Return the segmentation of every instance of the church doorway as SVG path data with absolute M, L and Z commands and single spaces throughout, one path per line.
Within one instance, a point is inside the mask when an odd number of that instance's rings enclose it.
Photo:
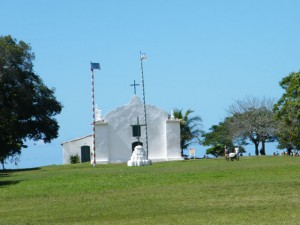
M 90 153 L 90 146 L 81 146 L 81 160 L 82 164 L 84 162 L 90 162 L 91 158 Z
M 143 143 L 139 141 L 135 142 L 133 142 L 132 145 L 132 152 L 133 152 L 135 147 L 139 145 L 143 146 Z

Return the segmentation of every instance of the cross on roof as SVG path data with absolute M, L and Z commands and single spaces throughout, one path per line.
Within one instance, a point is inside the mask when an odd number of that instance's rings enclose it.
M 138 86 L 140 85 L 136 83 L 134 79 L 134 83 L 129 86 L 133 86 L 134 88 L 134 93 L 136 96 L 136 86 Z

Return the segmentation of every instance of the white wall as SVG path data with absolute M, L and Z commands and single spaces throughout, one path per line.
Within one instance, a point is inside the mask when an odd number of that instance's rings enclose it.
M 178 160 L 182 159 L 180 149 L 180 120 L 168 120 L 167 123 L 166 131 L 167 147 L 167 154 L 168 160 Z
M 91 147 L 90 148 L 91 152 L 93 151 L 93 140 L 92 135 L 90 135 L 80 138 L 67 142 L 62 143 L 63 157 L 63 164 L 70 164 L 70 156 L 72 156 L 78 154 L 81 160 L 81 147 L 86 145 Z
M 108 126 L 107 122 L 101 121 L 95 123 L 95 133 L 96 139 L 95 137 L 96 155 L 96 163 L 109 163 L 109 133 Z
M 166 147 L 166 121 L 168 117 L 167 113 L 161 110 L 159 110 L 153 106 L 149 106 L 147 109 L 147 115 L 148 113 L 147 119 L 148 129 L 149 151 L 148 158 L 154 161 L 159 160 L 166 160 L 167 156 Z
M 126 162 L 130 159 L 132 152 L 132 143 L 137 141 L 138 138 L 132 137 L 132 127 L 129 125 L 133 125 L 137 124 L 137 117 L 139 117 L 139 124 L 144 124 L 144 109 L 143 104 L 137 96 L 133 96 L 129 104 L 118 108 L 110 112 L 104 119 L 108 123 L 109 129 L 109 136 L 110 162 Z M 149 159 L 162 159 L 166 160 L 167 156 L 166 149 L 166 121 L 168 117 L 168 114 L 152 105 L 147 105 L 146 108 L 147 114 L 149 154 L 148 153 Z M 146 150 L 145 126 L 141 126 L 141 134 L 140 141 L 144 143 L 142 144 Z

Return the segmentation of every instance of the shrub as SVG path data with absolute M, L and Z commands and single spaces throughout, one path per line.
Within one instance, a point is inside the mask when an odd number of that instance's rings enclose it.
M 80 158 L 78 154 L 74 155 L 71 155 L 70 158 L 70 163 L 72 164 L 79 163 L 80 162 Z

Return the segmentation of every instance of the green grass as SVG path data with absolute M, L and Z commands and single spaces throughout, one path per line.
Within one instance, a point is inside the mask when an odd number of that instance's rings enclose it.
M 78 164 L 63 166 L 52 166 L 29 170 L 0 172 L 0 225 L 35 224 L 111 224 L 115 225 L 120 224 L 217 224 L 300 224 L 300 157 L 242 157 L 240 161 L 228 162 L 223 159 L 195 160 L 159 163 L 146 167 L 128 167 L 124 164 L 114 165 L 99 165 L 95 168 L 88 164 Z

